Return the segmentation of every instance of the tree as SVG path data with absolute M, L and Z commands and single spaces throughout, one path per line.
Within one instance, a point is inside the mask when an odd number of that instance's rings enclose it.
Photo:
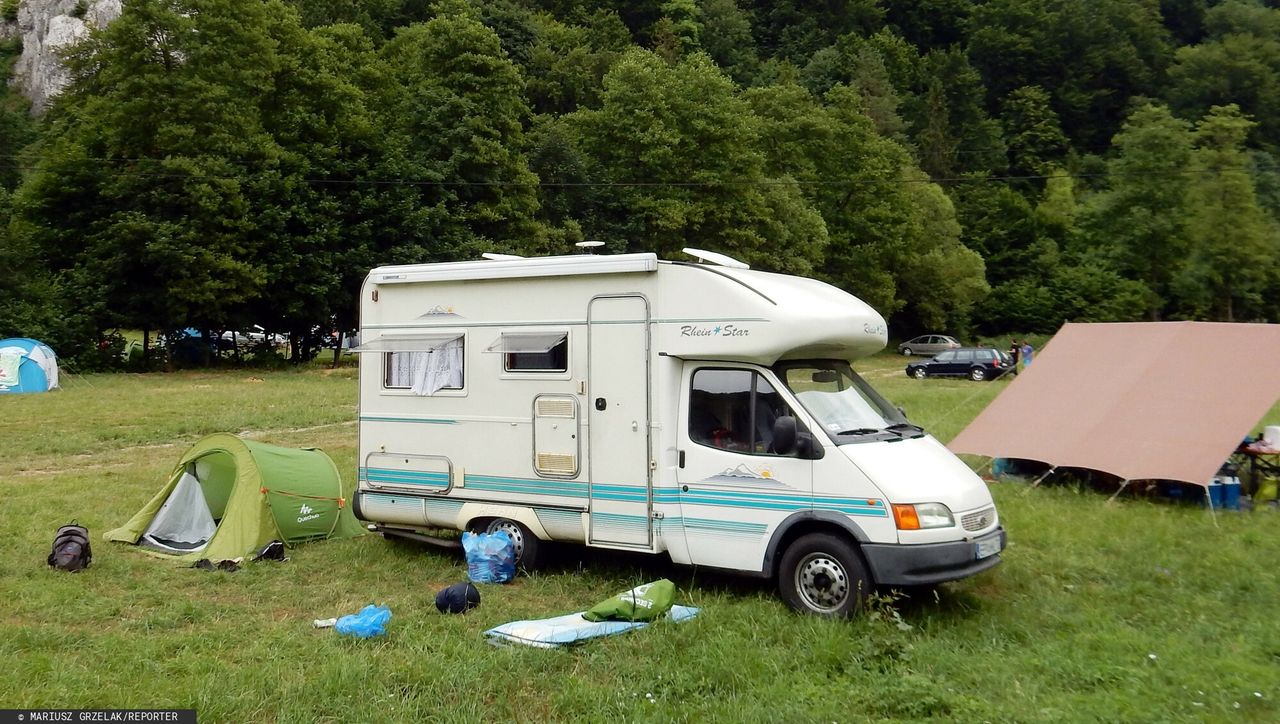
M 756 47 L 750 15 L 738 5 L 737 0 L 699 0 L 702 29 L 700 40 L 701 47 L 735 82 L 745 85 L 757 74 L 760 61 Z
M 921 59 L 918 72 L 919 85 L 914 96 L 904 104 L 904 115 L 912 124 L 921 167 L 934 179 L 952 179 L 965 174 L 1003 171 L 1007 164 L 1006 152 L 999 122 L 989 117 L 984 107 L 985 87 L 977 71 L 959 50 L 931 51 Z
M 1210 37 L 1198 45 L 1179 48 L 1170 72 L 1169 100 L 1174 109 L 1185 118 L 1200 118 L 1214 105 L 1237 104 L 1245 114 L 1258 119 L 1251 132 L 1254 140 L 1270 150 L 1280 149 L 1280 10 L 1233 1 L 1209 9 L 1206 21 Z
M 1040 176 L 1061 165 L 1068 149 L 1068 141 L 1061 128 L 1057 115 L 1051 108 L 1049 95 L 1040 87 L 1030 86 L 1015 90 L 1005 101 L 1002 114 L 1002 120 L 1010 156 L 1010 170 L 1012 174 Z
M 381 51 L 394 87 L 382 101 L 391 150 L 387 169 L 413 186 L 412 213 L 401 221 L 400 232 L 427 252 L 420 261 L 471 258 L 490 247 L 519 252 L 537 249 L 545 242 L 544 230 L 537 222 L 537 179 L 530 171 L 522 151 L 529 110 L 523 96 L 524 82 L 519 70 L 504 53 L 497 35 L 475 18 L 465 4 L 455 3 L 442 7 L 440 15 L 426 23 L 403 29 Z
M 100 325 L 168 329 L 191 326 L 207 329 L 221 326 L 261 290 L 266 275 L 253 259 L 259 245 L 245 179 L 272 157 L 273 145 L 259 123 L 254 102 L 267 92 L 277 60 L 266 27 L 287 17 L 279 3 L 255 4 L 242 12 L 230 0 L 138 0 L 114 23 L 75 47 L 68 61 L 73 83 L 53 107 L 36 171 L 20 191 L 18 205 L 26 227 L 52 269 L 67 270 L 67 280 Z
M 1147 103 L 1135 110 L 1112 142 L 1118 154 L 1107 164 L 1109 188 L 1095 195 L 1086 206 L 1081 223 L 1092 246 L 1109 252 L 1122 273 L 1145 284 L 1149 291 L 1147 314 L 1149 319 L 1158 320 L 1174 294 L 1171 284 L 1185 266 L 1192 247 L 1185 226 L 1189 211 L 1187 168 L 1191 161 L 1192 138 L 1187 124 L 1173 117 L 1166 107 Z
M 569 25 L 545 15 L 536 18 L 537 39 L 530 51 L 525 75 L 527 97 L 534 113 L 568 114 L 582 106 L 598 106 L 604 75 L 630 44 L 630 37 L 616 14 L 601 11 L 592 17 L 589 25 Z
M 830 238 L 820 275 L 865 300 L 888 317 L 894 315 L 907 326 L 935 323 L 960 327 L 967 321 L 969 308 L 986 292 L 981 259 L 959 244 L 959 227 L 950 201 L 913 167 L 904 148 L 878 134 L 858 90 L 838 84 L 820 102 L 795 83 L 749 90 L 745 96 L 760 119 L 767 174 L 795 177 L 825 222 Z
M 1038 86 L 1052 93 L 1052 104 L 1074 145 L 1085 148 L 1103 148 L 1119 126 L 1131 97 L 1155 95 L 1159 89 L 1169 55 L 1167 32 L 1162 25 L 1158 0 L 996 0 L 974 5 L 968 27 L 968 57 L 982 75 L 993 111 L 998 102 L 1019 87 Z
M 1264 317 L 1272 312 L 1262 306 L 1262 293 L 1280 266 L 1280 231 L 1273 220 L 1268 219 L 1257 202 L 1244 145 L 1251 123 L 1236 106 L 1213 107 L 1196 128 L 1197 147 L 1192 156 L 1193 175 L 1188 190 L 1191 212 L 1188 217 L 1187 230 L 1194 256 L 1193 267 L 1188 272 L 1202 283 L 1203 296 L 1199 300 L 1213 319 L 1228 321 Z
M 811 272 L 820 262 L 826 235 L 819 216 L 801 198 L 784 174 L 767 174 L 758 132 L 749 107 L 737 95 L 733 85 L 704 54 L 694 54 L 670 66 L 650 52 L 634 50 L 626 54 L 607 75 L 600 109 L 582 109 L 565 118 L 585 156 L 593 160 L 599 181 L 610 186 L 594 198 L 598 206 L 590 215 L 599 226 L 583 226 L 588 238 L 603 239 L 615 250 L 655 251 L 669 257 L 685 246 L 700 246 L 725 252 L 762 268 L 799 273 Z

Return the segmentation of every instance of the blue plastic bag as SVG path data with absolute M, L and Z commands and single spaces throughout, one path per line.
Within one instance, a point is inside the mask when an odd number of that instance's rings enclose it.
M 465 531 L 462 536 L 462 543 L 467 563 L 469 579 L 475 583 L 506 583 L 515 577 L 515 552 L 513 543 L 505 531 L 497 531 L 491 534 L 478 534 Z
M 391 619 L 391 610 L 385 606 L 376 606 L 371 604 L 357 613 L 340 617 L 335 624 L 335 629 L 341 634 L 355 636 L 361 638 L 367 638 L 385 634 L 385 624 Z

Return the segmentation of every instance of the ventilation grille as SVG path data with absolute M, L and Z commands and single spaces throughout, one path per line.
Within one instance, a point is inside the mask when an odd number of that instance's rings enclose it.
M 537 472 L 549 474 L 572 475 L 576 473 L 576 456 L 567 454 L 538 453 L 536 457 Z
M 575 415 L 575 402 L 571 399 L 561 398 L 541 399 L 536 400 L 535 414 L 539 417 L 554 417 L 573 418 Z
M 995 524 L 997 518 L 994 506 L 985 509 L 964 515 L 961 520 L 962 527 L 967 531 L 976 531 L 985 529 Z

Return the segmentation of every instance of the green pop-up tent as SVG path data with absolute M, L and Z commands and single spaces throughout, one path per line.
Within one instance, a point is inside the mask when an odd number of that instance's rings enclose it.
M 331 459 L 321 450 L 287 448 L 238 438 L 225 432 L 204 437 L 182 456 L 165 486 L 122 527 L 106 532 L 105 540 L 137 544 L 178 556 L 180 560 L 222 560 L 247 555 L 275 538 L 289 545 L 311 540 L 350 537 L 363 533 L 343 495 L 340 474 Z

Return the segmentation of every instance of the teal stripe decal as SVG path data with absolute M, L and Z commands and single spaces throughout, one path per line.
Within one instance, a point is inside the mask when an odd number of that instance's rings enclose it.
M 443 419 L 411 418 L 376 416 L 360 416 L 359 420 L 363 422 L 384 422 L 407 423 L 432 424 L 459 424 L 457 420 Z
M 493 322 L 460 322 L 423 324 L 419 323 L 387 324 L 375 324 L 365 325 L 364 329 L 423 329 L 507 327 L 586 326 L 586 319 L 572 320 L 526 321 L 520 320 Z M 663 324 L 752 322 L 769 323 L 770 319 L 755 317 L 751 318 L 672 318 L 650 319 L 650 323 Z
M 400 485 L 412 485 L 438 487 L 447 487 L 449 483 L 449 474 L 442 472 L 424 472 L 376 468 L 359 468 L 358 473 L 359 481 L 366 482 Z
M 790 512 L 802 510 L 821 509 L 857 516 L 887 518 L 889 514 L 883 501 L 865 498 L 810 497 L 800 494 L 764 493 L 724 490 L 695 489 L 685 492 L 669 487 L 653 488 L 652 502 L 659 504 L 675 504 Z M 586 482 L 532 479 L 487 475 L 466 475 L 463 487 L 470 490 L 521 495 L 550 496 L 623 502 L 645 503 L 650 499 L 645 487 L 613 484 L 590 484 Z M 362 469 L 360 473 L 361 480 L 384 483 L 443 487 L 448 485 L 447 473 L 394 470 L 378 468 Z

